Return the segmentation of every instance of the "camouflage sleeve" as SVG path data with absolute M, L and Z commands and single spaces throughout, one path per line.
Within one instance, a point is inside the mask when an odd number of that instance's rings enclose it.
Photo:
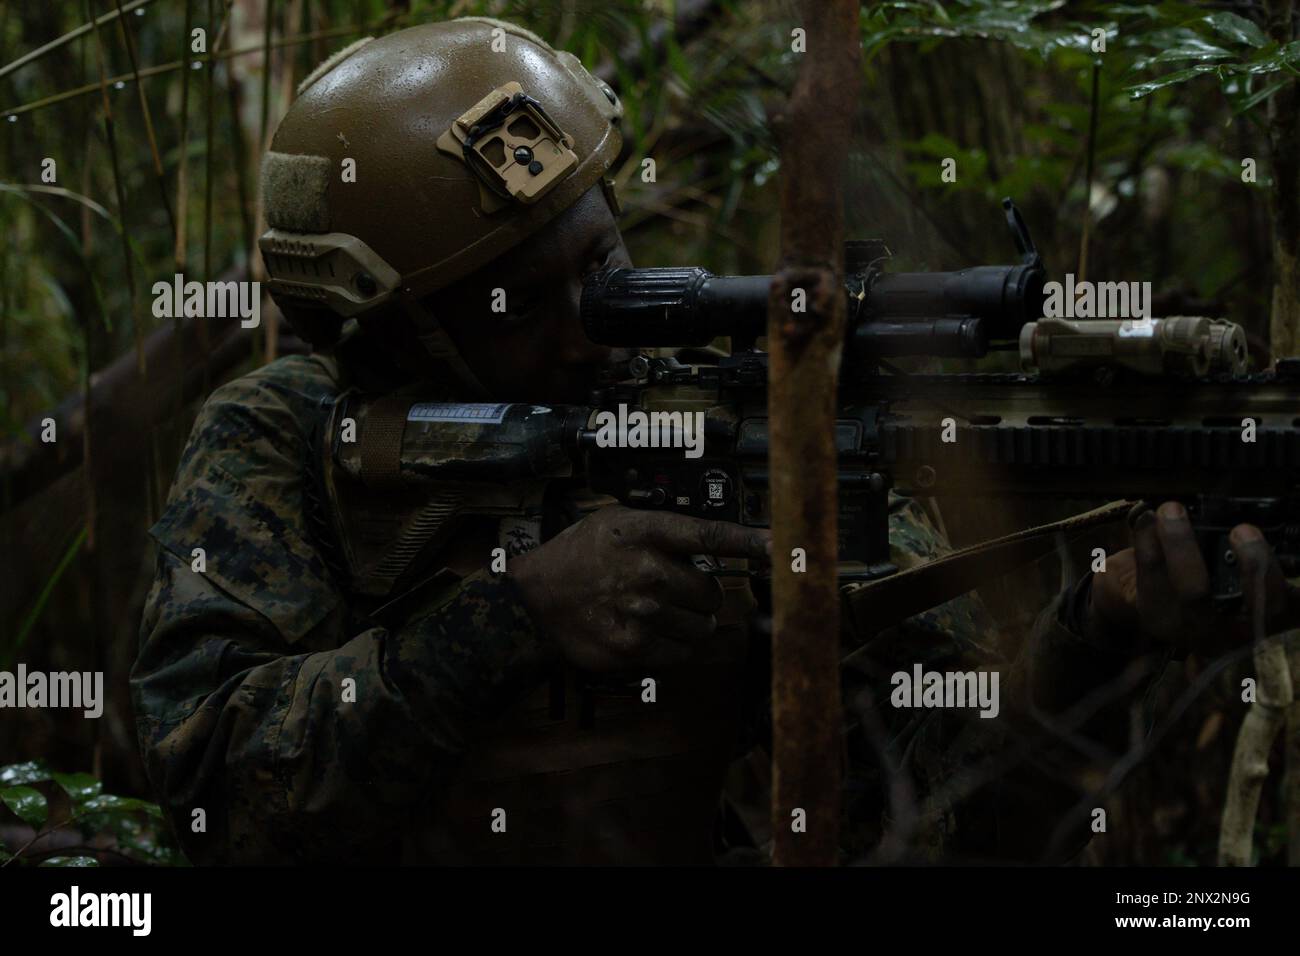
M 152 531 L 161 545 L 156 579 L 147 600 L 132 687 L 140 743 L 150 779 L 189 857 L 199 863 L 260 863 L 321 859 L 388 859 L 405 823 L 434 805 L 475 724 L 501 710 L 539 676 L 547 653 L 511 581 L 482 572 L 468 576 L 396 627 L 349 630 L 350 614 L 320 560 L 303 538 L 295 492 L 304 436 L 293 403 L 311 399 L 310 381 L 278 396 L 270 383 L 241 381 L 214 394 L 196 424 L 163 518 Z
M 929 861 L 943 858 L 1040 860 L 1063 815 L 1079 796 L 1072 779 L 1083 763 L 1076 750 L 1043 739 L 1040 716 L 1060 712 L 1090 690 L 1118 676 L 1131 658 L 1121 651 L 1091 647 L 1070 627 L 1079 589 L 1047 606 L 1028 637 L 1011 645 L 975 593 L 949 601 L 884 632 L 848 658 L 844 670 L 850 763 L 846 789 L 845 852 L 856 859 L 878 847 L 886 831 L 904 835 L 908 853 Z M 985 707 L 914 707 L 903 695 L 895 700 L 897 674 L 919 674 L 996 673 L 997 692 Z M 894 562 L 903 568 L 935 558 L 952 549 L 917 501 L 896 496 L 891 502 L 890 537 Z M 1081 846 L 1079 838 L 1063 841 L 1062 854 L 1070 854 Z

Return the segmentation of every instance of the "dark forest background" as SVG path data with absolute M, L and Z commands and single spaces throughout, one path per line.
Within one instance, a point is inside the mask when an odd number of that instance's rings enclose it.
M 5 711 L 0 722 L 0 862 L 45 826 L 44 859 L 172 861 L 138 757 L 126 684 L 154 554 L 144 532 L 156 517 L 197 406 L 216 384 L 302 347 L 266 301 L 257 331 L 153 319 L 150 286 L 162 278 L 261 278 L 253 244 L 261 229 L 256 174 L 259 157 L 301 78 L 329 54 L 358 38 L 452 16 L 485 14 L 518 22 L 579 57 L 617 89 L 627 108 L 625 152 L 617 172 L 628 244 L 638 265 L 697 264 L 722 273 L 769 273 L 778 260 L 778 158 L 767 119 L 791 88 L 800 57 L 790 51 L 797 10 L 779 0 L 71 0 L 51 4 L 4 0 L 0 15 L 0 669 L 105 670 L 108 698 L 102 720 L 56 710 Z M 846 203 L 850 236 L 886 239 L 897 269 L 945 269 L 1015 260 L 998 200 L 1015 197 L 1052 273 L 1153 282 L 1158 314 L 1221 315 L 1246 326 L 1256 367 L 1294 352 L 1300 284 L 1300 159 L 1295 2 L 1120 4 L 968 1 L 863 3 L 860 24 L 865 57 Z M 1112 838 L 1094 842 L 1085 863 L 1212 864 L 1248 658 L 1228 668 L 1175 708 L 1207 661 L 1171 668 L 1134 719 L 1135 743 L 1157 719 L 1171 722 L 1147 760 L 1111 788 Z M 960 545 L 1062 514 L 1072 502 L 1019 502 L 1002 509 L 943 507 L 948 530 Z M 1008 628 L 1023 627 L 1057 586 L 1063 569 L 1054 558 L 983 592 Z M 1256 826 L 1259 863 L 1287 862 L 1284 760 L 1280 741 Z M 957 159 L 957 182 L 941 182 L 940 162 Z M 40 442 L 45 418 L 55 419 L 57 442 Z M 656 181 L 642 181 L 643 158 L 655 158 Z M 205 29 L 205 53 L 192 51 L 193 29 Z M 56 181 L 42 180 L 43 160 L 55 160 Z M 1285 738 L 1300 738 L 1294 714 Z

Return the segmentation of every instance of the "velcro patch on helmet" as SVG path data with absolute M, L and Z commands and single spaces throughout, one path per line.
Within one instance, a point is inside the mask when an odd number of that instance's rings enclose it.
M 330 221 L 327 194 L 331 166 L 328 157 L 303 154 L 291 154 L 268 151 L 262 163 L 262 191 L 265 215 L 268 226 L 287 231 L 309 233 L 328 233 Z
M 492 212 L 506 204 L 501 200 L 512 199 L 527 204 L 537 201 L 578 165 L 572 139 L 559 128 L 539 102 L 526 94 L 519 83 L 511 82 L 499 87 L 464 113 L 439 137 L 439 150 L 462 159 L 496 200 L 482 190 L 485 211 Z

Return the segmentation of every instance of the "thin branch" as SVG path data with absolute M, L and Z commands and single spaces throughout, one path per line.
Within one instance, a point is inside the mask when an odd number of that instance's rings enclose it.
M 1268 757 L 1278 732 L 1285 723 L 1287 711 L 1293 701 L 1293 689 L 1285 645 L 1281 638 L 1265 640 L 1263 636 L 1263 615 L 1256 613 L 1258 632 L 1253 647 L 1257 683 L 1256 698 L 1247 711 L 1240 727 L 1229 774 L 1218 849 L 1218 864 L 1222 866 L 1250 866 L 1253 854 L 1253 836 L 1262 788 L 1268 774 Z
M 216 60 L 224 60 L 253 53 L 264 53 L 263 44 L 233 49 L 144 68 L 108 78 L 106 82 L 111 85 L 166 74 L 184 68 L 196 61 L 206 63 Z M 278 48 L 311 42 L 315 40 L 352 35 L 399 24 L 410 16 L 406 14 L 390 14 L 368 25 L 340 27 L 283 38 L 272 43 L 272 48 Z M 5 119 L 76 97 L 93 93 L 99 89 L 99 84 L 92 83 L 53 95 L 1 112 L 0 119 Z
M 76 39 L 121 16 L 136 9 L 149 5 L 155 0 L 132 0 L 126 6 L 102 15 L 92 21 L 78 27 L 66 34 L 28 53 L 14 61 L 0 68 L 0 78 L 36 60 Z

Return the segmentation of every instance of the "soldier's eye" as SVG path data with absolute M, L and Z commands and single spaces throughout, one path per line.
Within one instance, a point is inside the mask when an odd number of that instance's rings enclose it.
M 533 317 L 539 310 L 542 304 L 542 300 L 539 296 L 515 294 L 509 295 L 507 309 L 501 316 L 501 321 L 507 324 L 514 324 L 521 323 Z

